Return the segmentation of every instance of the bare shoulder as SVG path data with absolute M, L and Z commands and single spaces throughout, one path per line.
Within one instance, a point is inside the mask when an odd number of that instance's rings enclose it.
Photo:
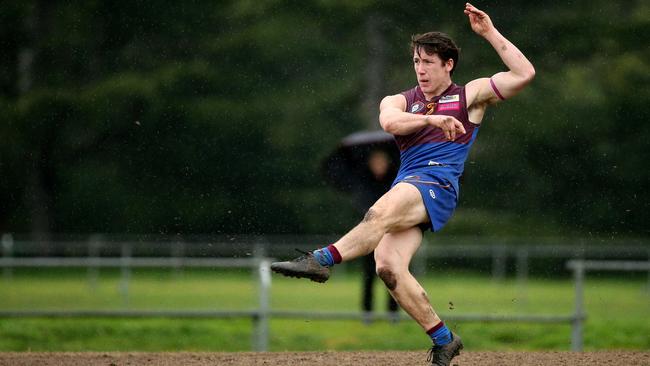
M 402 110 L 400 111 L 405 111 L 407 102 L 405 96 L 401 94 L 396 94 L 394 95 L 390 95 L 383 98 L 380 105 L 380 109 L 391 108 L 396 108 Z

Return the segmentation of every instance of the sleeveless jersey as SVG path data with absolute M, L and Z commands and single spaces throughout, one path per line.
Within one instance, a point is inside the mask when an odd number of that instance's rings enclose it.
M 479 126 L 469 121 L 466 101 L 465 86 L 460 86 L 452 83 L 441 95 L 435 97 L 428 101 L 419 86 L 401 93 L 406 98 L 407 104 L 406 112 L 423 115 L 428 114 L 453 116 L 461 122 L 466 130 L 466 134 L 460 135 L 453 141 L 448 141 L 439 127 L 427 126 L 409 135 L 395 135 L 395 139 L 400 150 L 401 165 L 395 182 L 419 171 L 424 171 L 446 181 L 452 185 L 458 196 L 459 192 L 459 179 L 464 169 L 464 163 L 467 158 L 470 148 L 478 133 Z

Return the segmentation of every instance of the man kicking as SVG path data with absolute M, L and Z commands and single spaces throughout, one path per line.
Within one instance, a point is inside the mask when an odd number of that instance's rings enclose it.
M 401 166 L 392 188 L 369 209 L 360 223 L 335 243 L 290 261 L 272 263 L 272 270 L 287 276 L 307 278 L 317 282 L 325 282 L 329 277 L 329 268 L 343 261 L 348 261 L 375 251 L 376 272 L 400 306 L 426 331 L 433 343 L 428 360 L 434 365 L 448 365 L 463 347 L 460 337 L 449 330 L 434 311 L 425 291 L 409 271 L 409 263 L 421 243 L 423 230 L 439 231 L 450 218 L 456 206 L 459 190 L 459 182 L 469 150 L 476 137 L 487 106 L 516 95 L 535 77 L 534 67 L 521 52 L 494 27 L 490 18 L 486 13 L 467 3 L 464 11 L 474 32 L 481 36 L 491 44 L 509 70 L 489 77 L 472 80 L 464 86 L 453 84 L 451 77 L 458 62 L 459 49 L 445 33 L 431 32 L 413 36 L 411 44 L 417 86 L 399 94 L 385 97 L 380 104 L 379 122 L 384 130 L 394 135 L 400 150 Z

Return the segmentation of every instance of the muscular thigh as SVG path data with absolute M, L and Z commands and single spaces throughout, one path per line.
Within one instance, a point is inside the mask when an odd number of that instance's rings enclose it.
M 389 232 L 399 232 L 411 228 L 428 221 L 428 215 L 420 194 L 418 189 L 412 185 L 407 183 L 398 183 L 378 200 L 368 213 L 371 215 L 380 215 L 385 222 Z

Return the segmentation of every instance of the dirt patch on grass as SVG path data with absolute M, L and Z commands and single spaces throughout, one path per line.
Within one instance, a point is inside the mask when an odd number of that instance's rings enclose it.
M 182 365 L 195 366 L 216 365 L 239 366 L 261 365 L 288 366 L 309 365 L 330 366 L 365 366 L 426 365 L 426 352 L 379 352 L 368 351 L 364 352 L 280 352 L 258 353 L 249 352 L 237 353 L 95 353 L 88 352 L 76 353 L 36 353 L 32 352 L 8 353 L 0 353 L 0 366 L 45 365 L 51 366 L 72 365 L 107 366 L 148 365 Z M 650 352 L 621 351 L 611 352 L 574 352 L 464 352 L 452 361 L 452 365 L 465 366 L 508 366 L 587 365 L 605 365 L 650 366 Z

